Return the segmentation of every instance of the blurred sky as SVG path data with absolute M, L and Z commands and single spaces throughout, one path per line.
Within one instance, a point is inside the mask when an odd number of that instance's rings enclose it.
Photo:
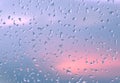
M 120 0 L 0 0 L 0 83 L 27 83 L 25 82 L 34 83 L 91 83 L 119 83 L 120 79 L 120 37 Z

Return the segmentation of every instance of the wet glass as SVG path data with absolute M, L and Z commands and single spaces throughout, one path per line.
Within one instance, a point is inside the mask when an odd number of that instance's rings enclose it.
M 120 83 L 120 0 L 0 0 L 0 83 Z

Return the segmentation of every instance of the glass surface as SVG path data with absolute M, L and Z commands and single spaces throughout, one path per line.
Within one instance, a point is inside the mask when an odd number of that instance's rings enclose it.
M 120 0 L 0 0 L 0 83 L 120 83 Z

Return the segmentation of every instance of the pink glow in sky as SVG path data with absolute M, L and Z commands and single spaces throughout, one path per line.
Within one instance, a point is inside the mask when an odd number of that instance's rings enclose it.
M 8 18 L 3 18 L 5 19 L 0 22 L 0 26 L 8 26 L 21 25 L 25 25 L 29 23 L 30 18 L 29 17 L 21 16 L 8 16 Z
M 89 53 L 88 54 L 86 53 L 81 52 L 77 53 L 69 52 L 64 52 L 63 55 L 62 55 L 57 58 L 53 56 L 50 56 L 46 57 L 41 54 L 41 56 L 37 56 L 38 61 L 34 63 L 37 69 L 39 70 L 43 69 L 42 68 L 40 60 L 41 57 L 41 59 L 46 58 L 46 61 L 47 59 L 49 60 L 45 62 L 45 66 L 44 64 L 45 69 L 51 72 L 53 71 L 50 68 L 51 64 L 52 66 L 55 70 L 56 71 L 60 72 L 58 73 L 65 76 L 69 76 L 69 74 L 72 75 L 86 75 L 84 76 L 93 75 L 99 77 L 108 77 L 115 76 L 120 74 L 119 70 L 120 68 L 120 59 L 118 56 L 117 59 L 115 59 L 109 54 L 104 56 L 100 56 L 100 54 L 95 52 Z M 70 54 L 72 55 L 69 55 Z M 106 56 L 108 57 L 105 57 Z
M 63 58 L 60 60 L 59 61 L 57 65 L 56 63 L 56 69 L 61 73 L 65 75 L 66 73 L 67 75 L 67 71 L 72 74 L 76 74 L 80 75 L 78 74 L 84 75 L 88 75 L 90 74 L 98 76 L 102 76 L 117 75 L 115 74 L 119 75 L 119 73 L 117 73 L 113 70 L 115 69 L 116 70 L 118 68 L 120 68 L 120 63 L 119 65 L 120 61 L 118 59 L 114 61 L 112 58 L 113 57 L 110 57 L 105 60 L 101 59 L 98 55 L 93 55 L 95 56 L 90 56 L 78 58 L 76 61 L 76 59 L 68 58 Z

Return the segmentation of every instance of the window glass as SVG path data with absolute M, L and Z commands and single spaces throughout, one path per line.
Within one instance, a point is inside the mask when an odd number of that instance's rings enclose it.
M 0 0 L 0 83 L 119 83 L 120 81 L 120 0 Z

